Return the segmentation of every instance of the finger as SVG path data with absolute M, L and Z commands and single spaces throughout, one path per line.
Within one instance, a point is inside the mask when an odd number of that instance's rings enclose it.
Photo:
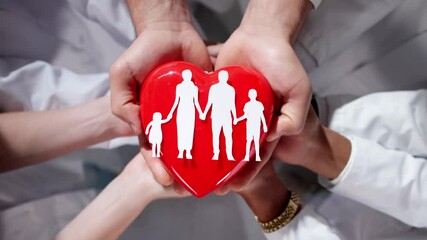
M 207 47 L 208 52 L 211 57 L 217 58 L 220 51 L 223 46 L 223 44 L 217 44 L 208 46 Z
M 166 186 L 170 186 L 173 182 L 174 180 L 164 167 L 160 159 L 158 158 L 151 157 L 151 150 L 149 151 L 145 149 L 141 149 L 141 152 L 144 157 L 147 164 L 147 165 L 155 178 L 161 185 Z
M 243 65 L 240 61 L 235 59 L 235 50 L 229 50 L 232 52 L 224 52 L 224 50 L 228 50 L 230 49 L 225 49 L 223 48 L 216 59 L 215 64 L 215 69 L 219 69 L 230 65 Z
M 215 65 L 215 69 L 219 69 L 230 65 L 238 65 L 249 66 L 247 61 L 248 59 L 242 50 L 242 49 L 233 45 L 233 42 L 227 42 L 221 46 L 220 50 L 217 57 Z
M 157 198 L 179 198 L 191 196 L 191 194 L 187 191 L 177 192 L 177 190 L 175 188 L 175 184 L 167 187 L 164 187 L 162 191 L 161 189 L 161 193 L 159 197 Z
M 136 93 L 138 84 L 134 78 L 130 67 L 127 63 L 123 58 L 120 58 L 111 66 L 109 74 L 111 93 L 111 107 L 113 114 L 117 116 L 121 119 L 128 123 L 137 136 L 141 133 L 141 126 L 139 116 L 139 106 L 136 104 L 137 100 Z
M 181 185 L 177 182 L 175 181 L 173 184 L 173 188 L 176 193 L 180 195 L 189 195 L 190 193 Z
M 211 62 L 213 66 L 215 66 L 217 58 L 211 56 L 210 59 Z
M 279 138 L 280 136 L 285 135 L 287 136 L 299 134 L 303 129 L 307 116 L 310 104 L 312 93 L 310 82 L 305 80 L 301 82 L 289 92 L 289 97 L 285 98 L 288 100 L 282 106 L 280 110 L 281 115 L 277 118 L 277 122 L 274 125 L 270 133 L 267 138 L 267 141 L 273 141 Z
M 152 173 L 157 182 L 164 186 L 170 186 L 174 181 L 172 177 L 168 172 L 163 165 L 162 161 L 158 158 L 156 158 L 152 157 L 152 153 L 151 149 L 147 147 L 146 142 L 146 138 L 140 134 L 139 138 L 141 147 L 140 146 L 141 153 L 143 156 L 148 167 Z
M 278 141 L 272 142 L 265 142 L 262 146 L 260 150 L 260 154 L 262 161 L 260 162 L 255 162 L 252 158 L 250 161 L 228 184 L 230 189 L 237 192 L 242 191 L 246 186 L 248 184 L 253 181 L 253 180 L 264 166 L 265 166 L 271 157 L 276 146 Z
M 210 56 L 206 47 L 206 46 L 198 35 L 195 32 L 188 35 L 187 34 L 185 39 L 183 39 L 183 60 L 190 62 L 198 66 L 204 70 L 207 71 L 212 71 L 213 67 L 210 57 Z
M 229 185 L 227 184 L 224 185 L 214 191 L 216 195 L 221 196 L 223 196 L 229 193 L 230 189 Z

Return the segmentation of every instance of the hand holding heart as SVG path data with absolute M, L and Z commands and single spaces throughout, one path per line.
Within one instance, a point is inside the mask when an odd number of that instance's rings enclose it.
M 255 69 L 267 78 L 276 95 L 276 101 L 279 105 L 281 115 L 273 124 L 269 140 L 277 139 L 281 135 L 292 135 L 300 132 L 304 123 L 308 108 L 311 95 L 311 87 L 304 70 L 292 49 L 291 42 L 299 26 L 282 24 L 282 20 L 293 19 L 298 11 L 285 5 L 286 15 L 281 10 L 284 6 L 278 7 L 274 4 L 282 4 L 278 2 L 251 1 L 241 25 L 225 44 L 216 61 L 216 69 L 230 65 L 240 65 Z M 138 115 L 137 92 L 143 80 L 154 67 L 169 61 L 184 60 L 195 64 L 206 70 L 210 70 L 211 63 L 204 44 L 191 25 L 188 10 L 181 4 L 175 5 L 164 2 L 161 6 L 153 2 L 153 5 L 145 4 L 140 8 L 129 6 L 130 11 L 139 37 L 132 45 L 115 63 L 110 70 L 110 75 L 113 112 L 132 126 L 136 133 L 141 133 L 141 125 Z M 173 180 L 164 169 L 159 159 L 151 157 L 151 149 L 147 144 L 145 137 L 141 135 L 141 151 L 146 159 L 148 165 L 159 182 L 165 185 L 171 184 Z M 250 182 L 262 166 L 265 161 L 258 165 L 252 161 L 243 168 L 228 185 L 224 186 L 221 192 L 225 192 L 229 189 L 237 189 Z M 268 159 L 277 141 L 265 145 L 261 151 L 262 159 Z M 272 10 L 269 18 L 265 18 L 265 12 L 254 13 L 257 9 Z M 166 119 L 158 120 L 167 122 L 174 118 L 165 112 Z M 259 24 L 251 25 L 250 16 L 261 17 L 252 21 Z M 206 113 L 201 113 L 198 118 L 206 121 Z M 258 7 L 256 4 L 266 4 L 270 6 Z M 233 124 L 238 127 L 238 122 L 234 117 Z M 167 19 L 157 19 L 161 16 Z M 262 131 L 268 130 L 264 126 Z M 159 10 L 163 14 L 157 14 Z M 292 29 L 292 33 L 286 32 Z
M 228 40 L 223 49 L 219 51 L 217 62 L 217 66 L 236 64 L 245 65 L 257 69 L 266 76 L 273 76 L 268 79 L 276 94 L 276 103 L 285 104 L 279 108 L 282 114 L 277 121 L 272 124 L 273 128 L 270 132 L 272 140 L 283 134 L 284 130 L 288 129 L 287 134 L 293 134 L 299 131 L 299 124 L 305 121 L 306 104 L 308 105 L 311 94 L 310 84 L 304 70 L 295 55 L 290 45 L 286 43 L 281 43 L 275 49 L 281 49 L 281 54 L 277 54 L 271 49 L 271 45 L 263 44 L 258 42 L 244 41 L 240 38 L 248 39 L 244 31 L 236 31 L 236 33 Z M 231 190 L 237 191 L 241 189 L 247 184 L 252 181 L 266 161 L 260 163 L 250 162 L 241 169 L 239 173 L 235 175 L 233 179 L 215 191 L 219 194 L 223 194 Z M 277 141 L 270 143 L 265 143 L 261 147 L 262 159 L 269 159 Z M 249 53 L 247 49 L 260 49 L 260 52 L 253 52 Z M 203 120 L 207 117 L 204 112 L 199 117 Z M 266 59 L 265 53 L 275 53 Z M 233 125 L 238 124 L 238 120 L 233 118 Z M 263 132 L 267 132 L 266 127 L 262 127 Z M 289 66 L 282 68 L 282 65 Z M 270 43 L 275 41 L 269 40 Z M 282 80 L 287 78 L 287 81 Z
M 149 72 L 159 65 L 171 61 L 188 61 L 208 71 L 212 69 L 211 62 L 206 47 L 201 38 L 194 29 L 189 18 L 178 23 L 170 20 L 164 20 L 144 22 L 137 22 L 143 27 L 137 27 L 138 37 L 132 44 L 116 61 L 110 68 L 111 106 L 113 113 L 131 126 L 134 132 L 140 136 L 140 140 L 141 152 L 146 160 L 149 167 L 158 181 L 165 186 L 173 183 L 172 177 L 166 172 L 159 159 L 152 157 L 151 149 L 147 145 L 147 141 L 142 133 L 141 121 L 139 115 L 138 93 L 143 81 Z M 145 14 L 139 8 L 134 14 Z M 156 7 L 160 12 L 163 8 Z M 133 16 L 134 20 L 139 17 Z M 173 16 L 165 14 L 163 16 Z

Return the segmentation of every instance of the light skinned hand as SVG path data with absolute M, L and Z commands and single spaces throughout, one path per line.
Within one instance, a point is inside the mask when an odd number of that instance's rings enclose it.
M 274 123 L 268 138 L 269 142 L 283 135 L 294 135 L 300 133 L 303 127 L 309 107 L 312 91 L 308 76 L 293 49 L 292 45 L 308 13 L 312 8 L 311 2 L 304 0 L 291 0 L 287 1 L 275 0 L 270 1 L 254 0 L 249 3 L 243 19 L 240 25 L 220 50 L 215 65 L 216 69 L 229 65 L 240 65 L 255 69 L 267 79 L 276 96 L 276 111 L 278 118 Z
M 294 135 L 299 133 L 304 125 L 312 93 L 311 86 L 307 75 L 297 56 L 296 56 L 291 44 L 285 41 L 277 34 L 264 33 L 247 27 L 239 27 L 233 34 L 224 45 L 220 51 L 216 63 L 215 68 L 219 68 L 231 65 L 238 65 L 250 67 L 258 71 L 267 79 L 275 94 L 277 106 L 279 106 L 277 110 L 280 114 L 277 118 L 277 122 L 274 123 L 268 139 L 270 141 L 274 140 L 283 135 Z
M 280 136 L 285 135 L 296 135 L 302 131 L 310 104 L 312 92 L 311 85 L 308 76 L 293 49 L 292 45 L 305 18 L 312 7 L 309 1 L 299 0 L 282 1 L 278 0 L 267 1 L 259 0 L 251 0 L 248 6 L 241 24 L 219 50 L 218 56 L 215 60 L 215 70 L 230 65 L 236 65 L 245 66 L 256 70 L 267 79 L 275 95 L 276 110 L 267 140 L 261 147 L 261 162 L 250 161 L 241 172 L 221 188 L 217 190 L 217 194 L 225 194 L 230 190 L 239 191 L 252 181 L 270 158 Z M 211 52 L 217 52 L 219 49 L 212 49 Z
M 172 184 L 173 180 L 161 163 L 160 159 L 151 157 L 151 150 L 143 133 L 141 123 L 139 116 L 140 107 L 145 107 L 138 105 L 138 99 L 140 88 L 147 74 L 156 67 L 164 63 L 172 61 L 185 61 L 190 62 L 198 66 L 207 71 L 211 71 L 212 65 L 205 44 L 193 27 L 191 23 L 191 17 L 189 13 L 185 2 L 176 0 L 165 1 L 157 0 L 135 1 L 137 0 L 126 0 L 137 34 L 137 38 L 132 44 L 117 60 L 110 68 L 111 102 L 113 113 L 130 125 L 134 131 L 139 137 L 141 152 L 146 160 L 148 166 L 152 171 L 156 179 L 162 184 L 166 186 Z
M 159 183 L 155 178 L 152 172 L 145 161 L 143 156 L 139 153 L 129 162 L 121 174 L 123 176 L 136 184 L 140 184 L 140 189 L 144 189 L 146 195 L 149 199 L 151 201 L 158 199 L 167 198 L 176 198 L 186 196 L 190 196 L 189 192 L 185 190 L 180 188 L 179 193 L 175 190 L 174 186 L 164 186 Z

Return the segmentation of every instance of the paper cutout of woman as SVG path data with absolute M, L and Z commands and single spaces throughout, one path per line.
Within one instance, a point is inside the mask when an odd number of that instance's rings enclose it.
M 182 159 L 184 151 L 186 152 L 186 159 L 192 159 L 191 151 L 193 146 L 194 131 L 195 125 L 195 107 L 199 113 L 199 117 L 203 114 L 198 100 L 198 89 L 196 85 L 192 82 L 192 72 L 187 69 L 182 72 L 183 81 L 177 85 L 176 90 L 176 94 L 174 103 L 172 107 L 168 116 L 168 119 L 171 119 L 174 112 L 177 108 L 177 114 L 176 118 L 177 128 L 178 148 L 179 152 L 178 157 Z

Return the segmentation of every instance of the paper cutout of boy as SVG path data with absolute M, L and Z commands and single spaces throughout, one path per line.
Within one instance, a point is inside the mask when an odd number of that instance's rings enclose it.
M 250 89 L 248 94 L 250 101 L 245 104 L 244 109 L 244 115 L 236 119 L 235 124 L 240 121 L 246 119 L 246 154 L 243 161 L 249 161 L 249 154 L 252 141 L 254 142 L 256 154 L 256 161 L 261 161 L 259 153 L 260 126 L 262 123 L 263 131 L 267 133 L 267 126 L 264 114 L 263 115 L 264 108 L 263 104 L 256 100 L 257 96 L 257 91 L 254 89 Z

